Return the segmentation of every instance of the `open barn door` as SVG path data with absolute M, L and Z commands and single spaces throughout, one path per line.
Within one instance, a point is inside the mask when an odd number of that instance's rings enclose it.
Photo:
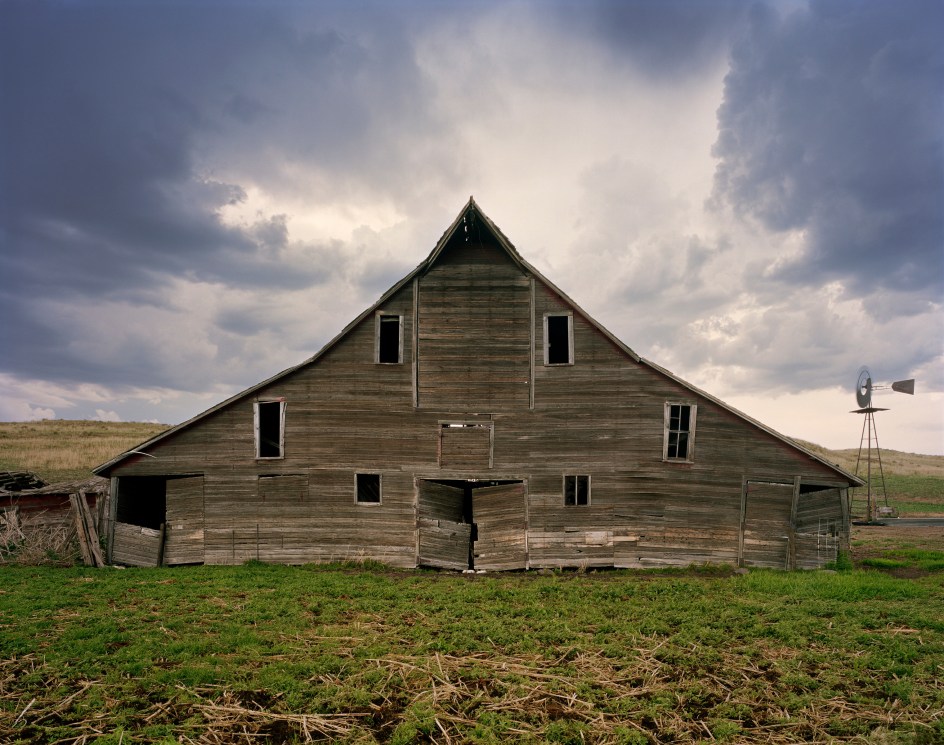
M 517 481 L 498 485 L 472 489 L 473 517 L 477 531 L 477 539 L 474 545 L 474 568 L 484 570 L 503 570 L 522 569 L 527 567 L 526 521 L 526 488 L 524 482 Z
M 472 534 L 471 520 L 466 520 L 468 509 L 469 489 L 461 482 L 448 484 L 429 480 L 417 480 L 418 506 L 418 565 L 446 569 L 463 570 L 469 568 Z

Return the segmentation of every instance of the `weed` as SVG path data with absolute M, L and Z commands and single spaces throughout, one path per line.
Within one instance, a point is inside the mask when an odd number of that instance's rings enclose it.
M 836 560 L 827 564 L 825 568 L 830 570 L 839 571 L 847 571 L 852 569 L 854 565 L 848 552 L 844 551 L 838 551 Z

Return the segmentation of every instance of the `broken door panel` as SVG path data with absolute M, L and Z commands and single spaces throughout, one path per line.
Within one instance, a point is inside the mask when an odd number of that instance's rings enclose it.
M 464 488 L 422 480 L 418 483 L 418 564 L 438 568 L 460 570 L 468 569 L 472 526 L 463 521 Z
M 120 565 L 148 567 L 154 567 L 159 566 L 163 531 L 121 522 L 115 522 L 111 552 L 111 562 Z
M 474 545 L 474 568 L 479 569 L 498 570 L 521 569 L 527 567 L 526 523 L 526 489 L 523 481 L 496 486 L 474 489 L 472 495 L 473 519 L 477 529 L 477 539 Z
M 469 565 L 469 549 L 471 537 L 471 525 L 446 521 L 420 519 L 419 528 L 419 556 L 418 561 L 419 565 L 454 570 L 466 570 Z

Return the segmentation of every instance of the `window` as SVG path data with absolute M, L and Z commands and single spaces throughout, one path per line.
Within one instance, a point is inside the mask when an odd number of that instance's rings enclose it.
M 666 403 L 665 412 L 664 459 L 669 460 L 691 462 L 693 458 L 696 406 L 688 404 L 674 403 Z
M 377 313 L 376 362 L 386 364 L 398 364 L 402 362 L 402 316 L 382 313 Z
M 562 365 L 573 364 L 572 314 L 545 314 L 544 319 L 545 359 L 545 365 Z
M 256 458 L 282 458 L 284 454 L 284 432 L 285 400 L 275 400 L 273 401 L 257 401 L 254 406 Z
M 585 506 L 590 504 L 590 475 L 564 475 L 564 502 L 565 506 Z
M 356 502 L 359 504 L 381 504 L 381 478 L 380 474 L 372 474 L 358 473 L 356 476 Z

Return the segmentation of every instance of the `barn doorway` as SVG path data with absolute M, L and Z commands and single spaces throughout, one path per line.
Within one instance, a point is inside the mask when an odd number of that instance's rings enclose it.
M 418 565 L 449 569 L 502 570 L 527 568 L 526 521 L 526 483 L 521 480 L 450 480 L 418 479 L 417 484 L 418 526 Z
M 111 560 L 117 563 L 139 566 L 150 566 L 204 563 L 204 479 L 202 475 L 179 476 L 119 477 L 114 498 L 114 521 L 111 539 Z

